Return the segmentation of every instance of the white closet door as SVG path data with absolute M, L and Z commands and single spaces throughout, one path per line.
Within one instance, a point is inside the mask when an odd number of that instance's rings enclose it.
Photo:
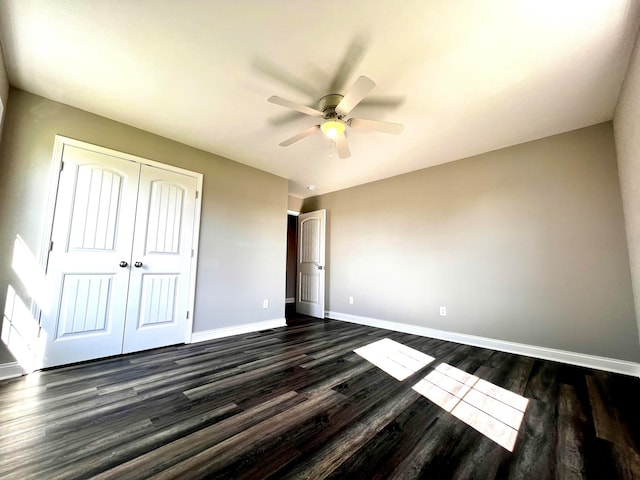
M 141 170 L 136 223 L 132 254 L 130 283 L 123 349 L 125 353 L 184 342 L 187 318 L 189 283 L 190 278 L 197 183 L 195 178 L 143 164 Z
M 72 146 L 66 145 L 63 154 L 64 168 L 60 175 L 52 235 L 53 247 L 49 257 L 47 276 L 52 294 L 51 306 L 43 309 L 41 320 L 41 339 L 45 346 L 41 365 L 46 367 L 82 361 L 121 353 L 130 271 L 129 267 L 134 228 L 140 164 Z

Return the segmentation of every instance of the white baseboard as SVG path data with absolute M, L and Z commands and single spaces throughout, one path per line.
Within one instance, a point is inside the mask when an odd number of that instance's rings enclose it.
M 604 357 L 512 342 L 471 335 L 445 331 L 409 324 L 401 323 L 331 311 L 327 311 L 325 315 L 329 318 L 363 325 L 438 339 L 485 348 L 559 362 L 574 365 L 640 377 L 640 364 L 632 362 Z
M 7 379 L 19 377 L 23 375 L 23 370 L 19 363 L 15 362 L 0 364 L 0 380 L 5 380 Z
M 191 343 L 195 343 L 215 339 L 231 336 L 255 332 L 263 330 L 282 327 L 286 326 L 286 318 L 279 318 L 278 319 L 256 322 L 235 326 L 225 327 L 192 333 L 191 339 Z
M 287 297 L 285 301 L 285 303 L 289 304 L 291 303 L 295 303 L 295 297 Z

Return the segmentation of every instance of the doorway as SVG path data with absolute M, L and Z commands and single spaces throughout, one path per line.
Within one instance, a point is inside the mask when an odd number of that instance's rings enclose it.
M 325 318 L 325 248 L 326 210 L 313 211 L 295 216 L 289 214 L 288 221 L 287 248 L 287 275 L 285 316 L 289 325 L 295 319 L 312 317 L 321 319 Z
M 286 288 L 285 311 L 285 317 L 288 323 L 297 317 L 295 305 L 296 289 L 297 239 L 297 217 L 299 213 L 290 212 L 287 216 L 287 252 L 286 275 Z

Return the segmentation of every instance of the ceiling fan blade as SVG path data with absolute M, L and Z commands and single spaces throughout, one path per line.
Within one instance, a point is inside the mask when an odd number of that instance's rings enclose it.
M 320 130 L 320 125 L 315 125 L 311 127 L 284 141 L 279 144 L 281 146 L 288 146 L 306 137 L 311 135 Z
M 387 122 L 377 121 L 365 119 L 352 118 L 347 121 L 347 124 L 351 127 L 359 129 L 375 131 L 386 133 L 395 134 L 399 134 L 403 131 L 404 127 L 402 124 Z
M 292 109 L 307 115 L 314 116 L 321 116 L 324 114 L 320 111 L 306 106 L 299 103 L 295 102 L 276 96 L 271 96 L 268 100 L 269 102 L 288 108 Z
M 351 153 L 344 133 L 342 133 L 336 137 L 336 146 L 339 158 L 343 159 L 350 157 Z
M 336 112 L 341 115 L 346 115 L 353 110 L 376 85 L 372 80 L 364 76 L 360 76 L 345 95 L 336 108 Z

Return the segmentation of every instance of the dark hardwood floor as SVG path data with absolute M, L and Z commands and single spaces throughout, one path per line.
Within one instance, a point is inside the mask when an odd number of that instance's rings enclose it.
M 640 479 L 640 379 L 342 322 L 296 318 L 287 327 L 191 345 L 176 346 L 40 372 L 0 383 L 0 478 L 33 479 L 83 478 L 120 479 L 144 478 L 317 479 L 491 479 L 495 478 L 542 479 L 555 478 Z M 443 362 L 529 399 L 512 453 L 410 388 Z M 435 358 L 433 362 L 400 382 L 352 351 L 385 336 Z

